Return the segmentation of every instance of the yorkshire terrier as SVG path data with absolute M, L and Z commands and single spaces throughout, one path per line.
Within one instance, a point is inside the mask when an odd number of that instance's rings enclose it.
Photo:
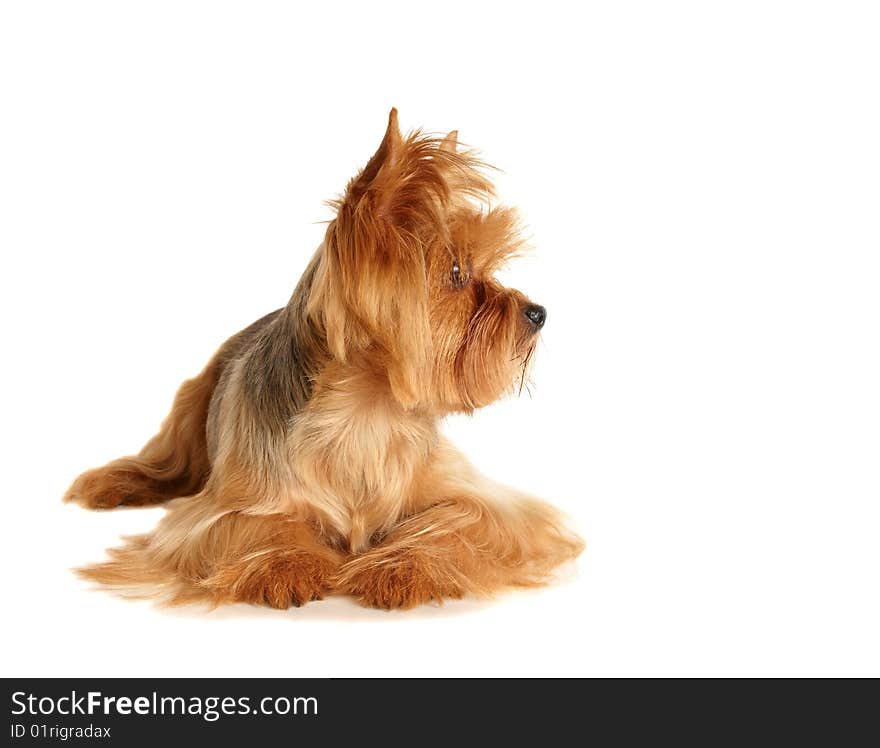
M 286 306 L 263 317 L 225 342 L 200 374 L 182 385 L 160 430 L 139 453 L 86 472 L 75 481 L 64 498 L 92 509 L 156 505 L 174 499 L 153 533 L 130 538 L 103 563 L 80 570 L 81 575 L 128 595 L 161 597 L 165 602 L 245 602 L 287 609 L 335 592 L 354 596 L 365 606 L 389 609 L 544 583 L 556 566 L 577 556 L 584 546 L 553 507 L 484 478 L 439 432 L 438 421 L 448 413 L 468 413 L 522 387 L 547 311 L 494 278 L 495 271 L 522 248 L 516 211 L 490 205 L 494 190 L 474 152 L 459 148 L 456 130 L 441 138 L 417 132 L 402 136 L 394 108 L 377 152 L 332 205 L 336 214 Z

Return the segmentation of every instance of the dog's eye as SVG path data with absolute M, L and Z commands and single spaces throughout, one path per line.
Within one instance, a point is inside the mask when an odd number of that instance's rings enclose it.
M 457 260 L 453 262 L 451 273 L 451 279 L 454 286 L 459 289 L 463 288 L 467 281 L 466 277 L 462 272 L 459 262 Z

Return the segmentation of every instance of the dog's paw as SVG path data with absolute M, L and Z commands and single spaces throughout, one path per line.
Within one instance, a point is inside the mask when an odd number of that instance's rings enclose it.
M 214 592 L 221 601 L 241 602 L 281 609 L 286 609 L 292 606 L 297 607 L 314 600 L 320 600 L 330 588 L 330 581 L 338 566 L 329 559 L 306 551 L 273 555 L 266 558 L 228 566 L 201 582 L 200 587 Z
M 458 599 L 464 595 L 464 589 L 457 579 L 454 568 L 436 558 L 413 550 L 406 550 L 388 553 L 369 553 L 353 560 L 343 567 L 334 583 L 337 588 L 357 598 L 364 606 L 382 609 L 409 609 L 428 602 L 440 603 L 445 599 Z

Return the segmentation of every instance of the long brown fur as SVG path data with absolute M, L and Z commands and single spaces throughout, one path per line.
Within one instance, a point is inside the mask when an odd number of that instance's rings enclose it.
M 488 207 L 493 188 L 473 153 L 459 149 L 455 131 L 442 139 L 417 133 L 401 136 L 394 109 L 377 153 L 333 205 L 336 215 L 286 307 L 264 317 L 226 342 L 199 376 L 183 384 L 160 431 L 139 453 L 82 474 L 64 497 L 94 510 L 169 502 L 166 516 L 152 533 L 129 539 L 104 562 L 79 571 L 83 576 L 128 595 L 158 597 L 167 602 L 247 602 L 285 609 L 335 592 L 353 595 L 367 606 L 406 609 L 425 602 L 545 583 L 558 565 L 575 557 L 584 547 L 551 506 L 485 479 L 438 432 L 438 421 L 447 414 L 474 410 L 522 387 L 543 320 L 523 293 L 498 284 L 493 273 L 521 249 L 516 213 L 509 208 Z

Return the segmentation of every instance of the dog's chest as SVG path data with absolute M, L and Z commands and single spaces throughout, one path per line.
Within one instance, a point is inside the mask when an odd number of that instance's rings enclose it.
M 344 392 L 333 392 L 311 404 L 298 418 L 289 436 L 288 449 L 299 494 L 322 514 L 322 521 L 327 522 L 346 540 L 353 551 L 362 550 L 374 534 L 388 528 L 396 522 L 412 499 L 413 485 L 436 440 L 436 429 L 432 421 L 401 413 L 377 397 L 376 402 L 352 401 Z

